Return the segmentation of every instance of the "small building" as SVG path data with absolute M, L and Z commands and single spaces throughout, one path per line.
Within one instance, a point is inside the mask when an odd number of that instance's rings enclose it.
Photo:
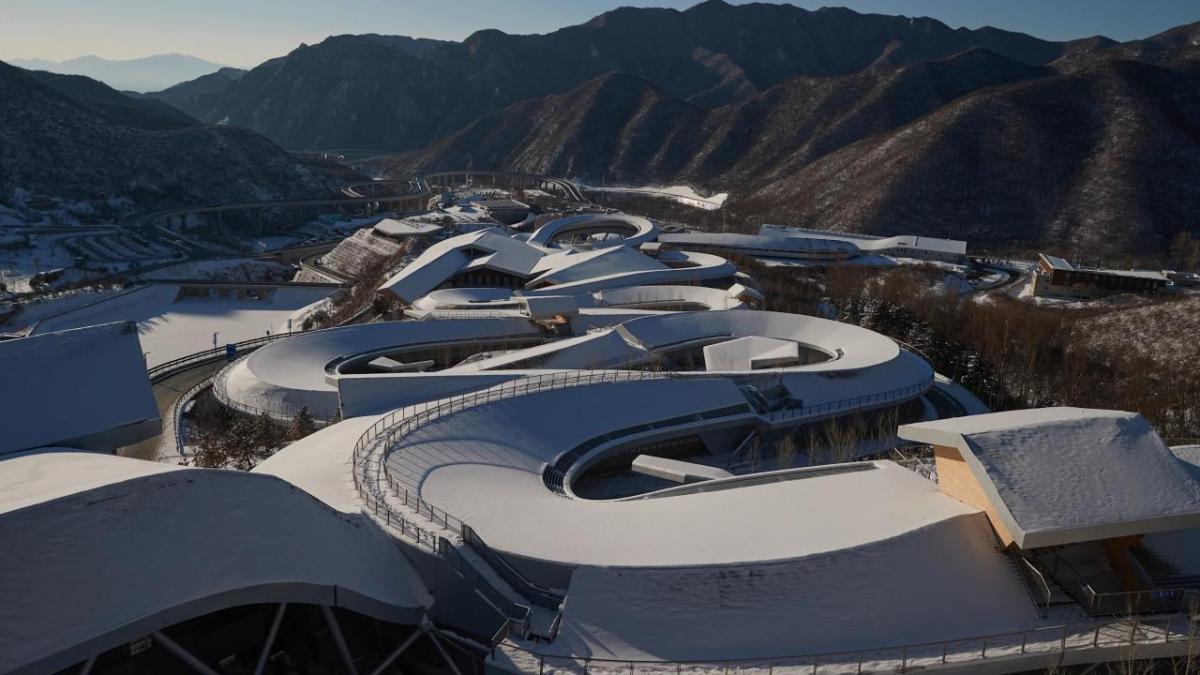
M 961 263 L 966 260 L 966 242 L 908 235 L 886 237 L 815 230 L 785 226 L 764 224 L 758 234 L 665 231 L 657 237 L 659 242 L 670 248 L 705 251 L 731 251 L 758 258 L 804 260 L 816 265 L 829 264 L 854 264 L 867 261 L 876 256 L 889 256 Z
M 1200 486 L 1195 465 L 1168 448 L 1146 420 L 1136 413 L 1063 407 L 990 413 L 900 426 L 899 437 L 933 446 L 939 487 L 944 494 L 985 512 L 1000 545 L 1019 558 L 1022 572 L 1031 571 L 1030 588 L 1046 590 L 1045 603 L 1051 604 L 1054 588 L 1059 588 L 1094 614 L 1128 610 L 1127 602 L 1143 597 L 1136 594 L 1165 587 L 1156 581 L 1156 567 L 1179 546 L 1194 547 L 1200 526 Z M 1149 538 L 1156 536 L 1161 548 L 1146 545 Z M 1148 592 L 1146 601 L 1159 601 Z
M 474 202 L 475 205 L 487 210 L 489 215 L 497 221 L 506 225 L 513 225 L 524 221 L 530 212 L 530 205 L 511 199 L 486 199 Z
M 418 239 L 431 237 L 442 231 L 443 227 L 439 224 L 409 219 L 399 220 L 389 218 L 381 221 L 372 228 L 372 233 L 397 241 L 403 241 L 409 239 Z
M 1118 270 L 1101 269 L 1078 266 L 1062 258 L 1043 253 L 1039 255 L 1038 268 L 1034 277 L 1034 295 L 1061 295 L 1095 297 L 1119 293 L 1156 293 L 1165 290 L 1171 281 L 1162 271 Z
M 1164 274 L 1173 285 L 1180 288 L 1200 288 L 1200 274 L 1170 270 L 1164 270 Z

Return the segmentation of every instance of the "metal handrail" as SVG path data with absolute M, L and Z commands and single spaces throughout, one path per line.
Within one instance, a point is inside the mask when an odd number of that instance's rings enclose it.
M 390 507 L 380 488 L 380 478 L 396 498 L 420 516 L 447 529 L 461 533 L 465 525 L 464 521 L 425 501 L 394 478 L 384 461 L 393 451 L 393 441 L 444 415 L 481 404 L 509 399 L 534 393 L 602 383 L 638 381 L 689 377 L 673 371 L 603 370 L 599 371 L 564 371 L 517 379 L 485 389 L 451 397 L 440 402 L 428 402 L 394 411 L 378 420 L 360 436 L 352 452 L 355 488 L 378 512 L 383 512 L 388 520 L 400 523 L 402 531 L 415 531 L 419 544 L 424 530 L 409 530 L 410 521 Z M 930 378 L 919 384 L 876 395 L 857 397 L 789 410 L 765 413 L 766 418 L 794 419 L 844 410 L 867 403 L 889 402 L 928 389 L 934 381 Z M 526 598 L 543 596 L 547 591 L 525 580 L 506 578 L 515 589 Z M 368 450 L 374 447 L 380 438 L 385 447 L 368 457 Z M 496 573 L 505 576 L 504 571 L 493 568 Z M 714 377 L 711 373 L 696 376 Z
M 818 674 L 822 665 L 855 668 L 857 672 L 891 670 L 902 672 L 927 665 L 956 664 L 989 658 L 989 648 L 994 657 L 996 651 L 1006 649 L 1019 654 L 1062 654 L 1075 650 L 1198 641 L 1192 618 L 1187 613 L 1109 622 L 1091 622 L 1072 625 L 1067 624 L 946 640 L 907 644 L 870 649 L 733 659 L 711 659 L 667 661 L 600 658 L 581 656 L 561 656 L 540 654 L 507 639 L 501 645 L 537 658 L 539 669 L 555 662 L 584 663 L 584 672 L 594 671 L 593 664 L 606 665 L 613 671 L 635 672 L 639 665 L 681 672 L 684 667 L 722 667 L 726 670 L 739 667 L 769 668 L 797 665 Z M 1112 641 L 1110 632 L 1119 627 L 1121 638 Z M 896 668 L 880 668 L 879 662 L 896 663 Z M 1162 623 L 1161 632 L 1155 635 L 1149 630 Z M 1173 633 L 1172 625 L 1183 628 Z
M 378 420 L 360 436 L 352 452 L 353 471 L 352 475 L 356 489 L 377 517 L 382 516 L 386 523 L 435 553 L 439 553 L 436 535 L 418 526 L 389 505 L 380 486 L 380 476 L 396 498 L 419 515 L 444 528 L 461 533 L 466 524 L 461 520 L 425 501 L 394 478 L 382 460 L 389 452 L 392 441 L 406 435 L 415 429 L 446 414 L 484 403 L 504 400 L 539 392 L 598 383 L 664 379 L 669 375 L 662 372 L 638 371 L 564 371 L 514 380 L 486 389 L 452 397 L 439 402 L 428 402 L 394 411 Z M 550 592 L 516 576 L 492 568 L 525 597 L 539 597 Z M 385 446 L 377 453 L 368 452 L 377 445 L 378 440 Z
M 929 390 L 935 379 L 931 376 L 918 384 L 886 392 L 850 398 L 807 406 L 771 411 L 763 415 L 771 422 L 790 420 L 799 417 L 821 416 L 831 413 L 858 408 L 865 404 L 877 404 L 890 403 L 905 398 L 909 398 Z
M 212 386 L 212 378 L 206 378 L 190 388 L 174 401 L 170 411 L 171 417 L 170 422 L 177 454 L 183 459 L 186 446 L 186 434 L 184 430 L 182 417 L 184 406 L 202 391 Z
M 1012 557 L 1018 561 L 1019 570 L 1024 571 L 1021 576 L 1039 608 L 1040 613 L 1044 616 L 1051 603 L 1053 593 L 1043 573 L 1027 559 L 1018 553 L 1012 553 Z M 1028 583 L 1031 579 L 1038 582 L 1039 586 L 1036 590 L 1033 585 Z M 1035 591 L 1040 591 L 1043 597 L 1039 598 L 1035 595 Z
M 227 357 L 229 344 L 211 349 L 183 356 L 152 367 L 146 370 L 152 384 L 180 370 L 187 370 L 183 366 L 189 366 L 202 362 L 217 360 Z M 280 333 L 273 335 L 265 336 L 230 344 L 235 348 L 235 354 L 247 348 L 257 347 L 273 341 L 295 335 L 291 333 Z
M 1183 612 L 1194 615 L 1200 606 L 1200 591 L 1189 588 L 1148 589 L 1135 591 L 1097 592 L 1089 585 L 1085 588 L 1089 596 L 1089 612 L 1095 615 L 1129 615 L 1140 614 L 1145 615 L 1166 612 Z

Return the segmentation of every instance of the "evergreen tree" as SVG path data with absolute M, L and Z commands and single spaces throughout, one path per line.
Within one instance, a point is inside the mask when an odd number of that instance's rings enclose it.
M 316 425 L 306 406 L 302 408 L 293 419 L 290 432 L 291 441 L 299 440 L 308 436 L 316 431 Z

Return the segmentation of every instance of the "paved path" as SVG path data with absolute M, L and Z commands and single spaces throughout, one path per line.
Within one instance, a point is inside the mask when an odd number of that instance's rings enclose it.
M 177 374 L 153 385 L 153 391 L 160 416 L 164 426 L 171 424 L 171 409 L 181 395 L 206 378 L 210 377 L 228 363 L 223 360 L 212 363 L 204 364 Z M 158 461 L 160 454 L 159 446 L 163 438 L 161 434 L 121 449 L 117 453 L 123 456 L 151 461 Z

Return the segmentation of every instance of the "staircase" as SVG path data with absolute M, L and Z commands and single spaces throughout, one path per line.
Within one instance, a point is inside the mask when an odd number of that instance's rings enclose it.
M 1200 573 L 1182 571 L 1174 564 L 1156 553 L 1151 549 L 1141 545 L 1130 548 L 1130 552 L 1133 558 L 1142 569 L 1153 585 L 1159 588 L 1175 589 L 1182 588 L 1200 588 Z

